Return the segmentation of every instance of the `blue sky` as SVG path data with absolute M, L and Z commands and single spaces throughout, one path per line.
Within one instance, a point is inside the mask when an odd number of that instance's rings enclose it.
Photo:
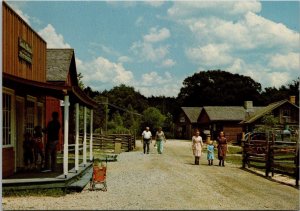
M 87 1 L 8 1 L 9 5 L 36 31 L 46 40 L 48 48 L 75 48 L 77 71 L 83 74 L 83 83 L 96 91 L 108 90 L 121 84 L 132 86 L 144 96 L 167 96 L 176 97 L 180 90 L 183 80 L 197 72 L 218 69 L 251 77 L 265 87 L 278 87 L 286 85 L 299 77 L 299 53 L 300 49 L 299 32 L 299 1 L 224 1 Z

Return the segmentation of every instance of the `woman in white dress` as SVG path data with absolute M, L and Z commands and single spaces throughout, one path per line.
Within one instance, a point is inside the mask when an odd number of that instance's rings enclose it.
M 202 150 L 203 144 L 202 137 L 200 136 L 200 132 L 201 131 L 197 130 L 196 129 L 195 134 L 192 138 L 192 146 L 193 154 L 195 157 L 195 165 L 199 165 L 199 161 L 202 154 Z

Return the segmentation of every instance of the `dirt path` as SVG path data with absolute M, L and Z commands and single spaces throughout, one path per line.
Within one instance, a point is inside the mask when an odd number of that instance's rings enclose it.
M 138 151 L 122 153 L 118 158 L 118 162 L 108 163 L 107 192 L 97 191 L 90 191 L 86 188 L 83 192 L 70 194 L 62 197 L 9 197 L 3 198 L 3 209 L 37 209 L 41 210 L 48 209 L 73 209 L 82 210 L 87 209 L 91 210 L 112 209 L 192 209 L 197 210 L 201 209 L 210 210 L 215 210 L 219 209 L 226 210 L 234 209 L 261 210 L 267 209 L 276 210 L 299 210 L 299 189 L 268 180 L 262 177 L 243 170 L 236 166 L 228 164 L 224 167 L 217 166 L 217 159 L 212 167 L 207 165 L 206 155 L 201 156 L 200 166 L 193 165 L 193 157 L 191 153 L 191 146 L 190 142 L 170 140 L 165 146 L 165 152 L 161 155 L 157 154 L 156 149 L 151 144 L 151 153 L 148 155 L 143 155 L 140 141 L 137 141 L 137 147 Z

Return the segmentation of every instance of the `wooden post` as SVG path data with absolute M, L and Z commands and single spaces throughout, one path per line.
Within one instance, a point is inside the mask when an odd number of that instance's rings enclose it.
M 246 166 L 246 153 L 245 144 L 245 140 L 242 140 L 241 145 L 243 150 L 242 151 L 242 168 L 245 168 Z
M 266 167 L 265 176 L 268 177 L 270 169 L 270 148 L 269 141 L 270 137 L 269 132 L 270 134 L 269 130 L 267 133 L 266 142 L 266 151 L 267 149 L 265 157 L 266 164 Z
M 299 138 L 296 143 L 297 144 L 296 147 L 296 159 L 295 166 L 296 164 L 295 173 L 296 185 L 298 188 L 299 184 Z
M 93 160 L 93 111 L 91 108 L 90 113 L 90 162 L 94 161 Z
M 79 168 L 79 104 L 77 103 L 75 104 L 76 112 L 76 117 L 75 134 L 75 169 L 76 173 L 78 172 Z
M 67 94 L 64 98 L 64 149 L 63 154 L 64 152 L 63 161 L 64 161 L 63 166 L 63 170 L 65 178 L 67 178 L 68 172 L 68 143 L 69 125 L 69 97 Z
M 87 115 L 87 109 L 84 105 L 84 132 L 83 147 L 83 164 L 85 168 L 87 162 L 86 159 L 86 139 L 87 133 L 86 135 L 87 121 L 86 123 Z

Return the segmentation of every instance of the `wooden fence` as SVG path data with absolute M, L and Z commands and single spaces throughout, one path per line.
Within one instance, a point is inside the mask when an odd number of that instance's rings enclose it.
M 299 184 L 299 141 L 275 141 L 275 135 L 270 133 L 266 140 L 249 140 L 245 142 L 242 142 L 243 150 L 243 168 L 249 167 L 254 167 L 258 169 L 265 169 L 265 176 L 268 177 L 271 172 L 274 177 L 274 172 L 283 174 L 291 176 L 295 178 L 297 187 Z
M 116 143 L 120 143 L 121 145 L 121 150 L 126 152 L 131 151 L 136 147 L 135 144 L 135 139 L 134 135 L 128 134 L 117 134 L 103 135 L 99 134 L 95 133 L 97 134 L 93 134 L 93 148 L 95 149 L 108 150 L 114 150 L 115 148 Z M 81 133 L 79 137 L 80 143 L 80 148 L 82 148 L 83 136 Z M 90 136 L 91 135 L 87 134 L 87 147 L 89 147 Z

